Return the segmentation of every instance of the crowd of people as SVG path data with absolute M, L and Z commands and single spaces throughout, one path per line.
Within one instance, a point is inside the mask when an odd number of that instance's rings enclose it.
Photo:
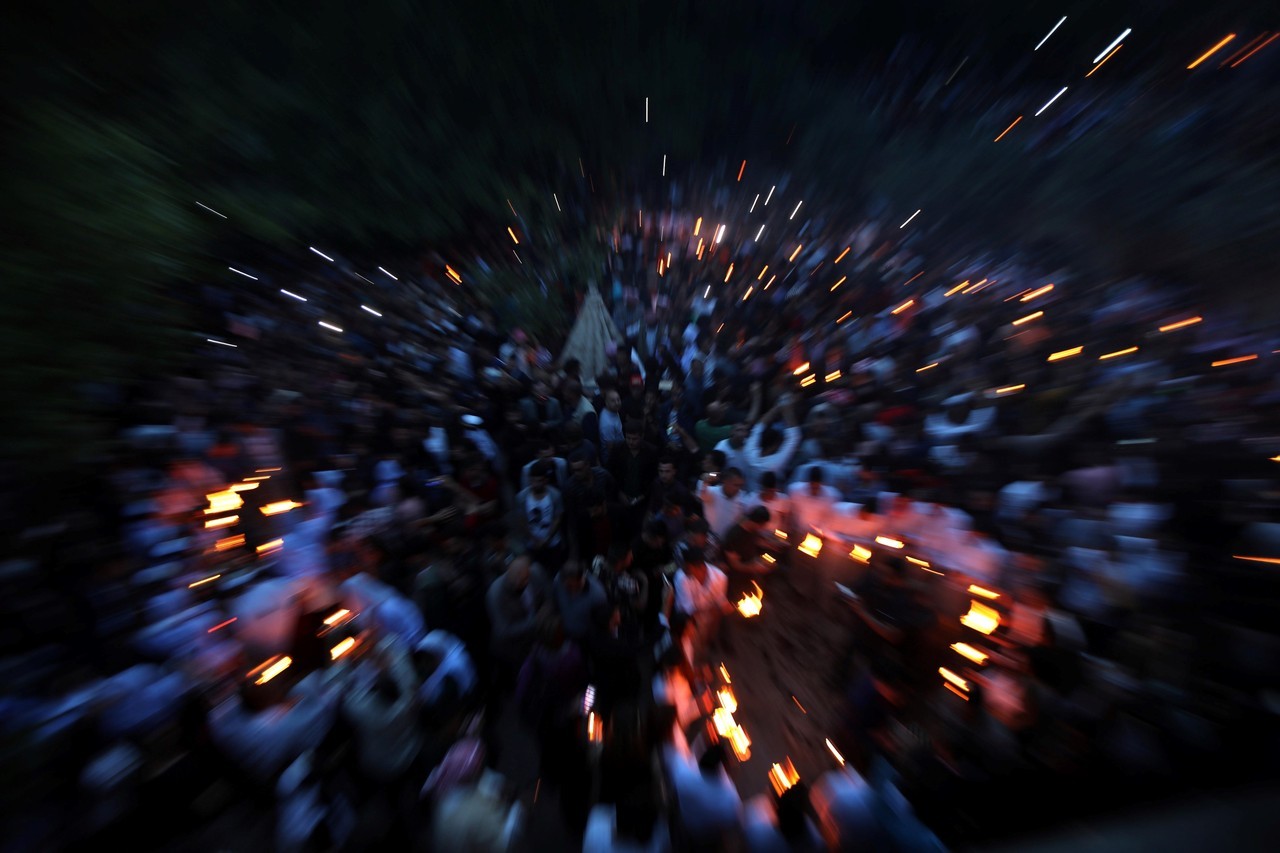
M 199 296 L 226 320 L 225 345 L 204 346 L 190 368 L 115 399 L 120 438 L 72 507 L 26 523 L 3 567 L 7 842 L 27 849 L 166 841 L 238 808 L 263 817 L 280 849 L 366 849 L 399 842 L 440 850 L 504 850 L 520 844 L 539 798 L 555 797 L 564 835 L 587 850 L 913 848 L 1033 828 L 1080 799 L 1095 807 L 1266 774 L 1276 754 L 1276 652 L 1267 564 L 1237 558 L 1280 556 L 1274 464 L 1279 372 L 1269 367 L 1276 342 L 1252 339 L 1214 317 L 1162 332 L 1189 314 L 1177 295 L 1140 281 L 1086 288 L 1061 273 L 1051 289 L 1020 261 L 971 261 L 936 275 L 872 220 L 850 234 L 819 221 L 802 257 L 768 280 L 755 242 L 716 247 L 689 214 L 616 227 L 604 287 L 618 336 L 584 359 L 564 358 L 452 282 L 382 281 L 378 313 L 355 311 L 341 332 L 315 331 L 346 285 L 310 281 L 307 304 L 244 281 Z M 831 649 L 832 693 L 849 724 L 832 738 L 847 765 L 745 803 L 735 783 L 733 745 L 706 723 L 743 594 L 795 589 L 849 628 L 847 648 Z M 534 790 L 498 772 L 516 729 L 538 745 Z M 976 585 L 987 621 L 960 618 Z M 820 556 L 795 546 L 811 537 L 827 545 Z M 1260 359 L 1211 368 L 1247 351 Z

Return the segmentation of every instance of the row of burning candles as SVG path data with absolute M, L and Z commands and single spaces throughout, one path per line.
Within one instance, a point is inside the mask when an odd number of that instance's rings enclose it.
M 240 522 L 240 515 L 236 512 L 245 506 L 241 492 L 257 489 L 263 481 L 270 479 L 270 474 L 282 470 L 279 468 L 257 469 L 255 476 L 245 478 L 243 482 L 232 484 L 228 488 L 205 495 L 208 505 L 203 511 L 203 516 L 218 516 L 204 520 L 204 530 L 220 530 L 234 526 Z M 233 533 L 217 540 L 210 551 L 217 553 L 223 553 L 243 547 L 247 542 L 245 534 Z M 258 508 L 262 515 L 270 517 L 285 513 L 305 505 L 289 499 L 267 503 Z M 284 547 L 284 538 L 277 538 L 255 547 L 256 555 L 261 558 L 276 553 Z M 189 584 L 190 589 L 218 580 L 222 574 L 215 574 Z
M 256 685 L 263 685 L 280 675 L 291 667 L 294 661 L 289 655 L 279 654 L 270 658 L 250 671 L 245 678 L 253 680 Z M 323 627 L 318 631 L 318 636 L 322 637 L 347 624 L 355 616 L 349 609 L 340 608 L 323 620 Z M 331 661 L 335 662 L 349 655 L 364 642 L 364 634 L 357 637 L 346 637 L 332 646 L 329 651 Z M 216 630 L 234 621 L 233 619 L 209 630 Z

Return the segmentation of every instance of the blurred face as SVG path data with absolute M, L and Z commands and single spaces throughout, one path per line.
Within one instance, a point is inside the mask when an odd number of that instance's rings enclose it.
M 627 447 L 633 452 L 639 449 L 642 441 L 642 437 L 640 433 L 634 432 L 627 432 L 624 437 Z
M 618 412 L 621 408 L 621 397 L 617 391 L 608 391 L 605 400 L 607 409 L 612 412 Z
M 733 426 L 730 437 L 730 445 L 736 449 L 740 449 L 744 444 L 749 435 L 749 431 L 746 424 L 740 423 Z
M 661 482 L 668 485 L 674 482 L 676 473 L 675 465 L 671 463 L 667 462 L 660 464 L 658 469 L 659 477 Z
M 578 460 L 572 463 L 571 469 L 572 475 L 577 481 L 586 482 L 589 480 L 590 471 L 589 467 L 585 461 Z
M 707 532 L 689 532 L 687 535 L 687 539 L 690 544 L 691 545 L 698 548 L 705 548 L 707 543 Z
M 740 476 L 735 476 L 725 479 L 722 488 L 725 497 L 734 497 L 740 492 L 744 484 L 744 479 Z
M 530 477 L 530 486 L 533 492 L 540 495 L 546 491 L 548 484 L 547 477 L 534 475 Z

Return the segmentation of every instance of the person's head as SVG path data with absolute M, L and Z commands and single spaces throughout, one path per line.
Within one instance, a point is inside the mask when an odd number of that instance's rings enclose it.
M 761 435 L 760 442 L 761 453 L 765 456 L 770 456 L 777 452 L 781 446 L 783 438 L 782 432 L 773 427 L 767 427 Z
M 545 458 L 537 461 L 530 471 L 529 482 L 530 488 L 533 493 L 540 496 L 546 493 L 553 470 L 553 465 L 550 460 Z
M 742 518 L 742 524 L 745 529 L 751 532 L 758 532 L 764 528 L 768 523 L 770 518 L 770 511 L 765 506 L 755 506 Z
M 576 561 L 568 561 L 561 569 L 559 575 L 562 584 L 567 591 L 575 594 L 584 590 L 587 584 L 583 565 Z
M 581 394 L 581 387 L 580 382 L 576 382 L 579 378 L 581 369 L 580 361 L 574 357 L 564 362 L 563 369 L 566 376 L 572 378 L 578 386 L 578 393 Z
M 647 547 L 652 548 L 660 548 L 667 544 L 669 535 L 668 528 L 664 522 L 658 519 L 652 519 L 645 524 L 642 533 L 642 540 Z
M 621 410 L 621 397 L 617 390 L 611 389 L 605 393 L 605 405 L 607 410 L 616 414 Z
M 569 464 L 571 475 L 577 482 L 585 484 L 591 482 L 592 472 L 591 465 L 586 452 L 577 452 L 572 455 Z
M 723 742 L 718 742 L 708 747 L 698 761 L 698 767 L 702 774 L 707 775 L 714 774 L 724 767 L 727 755 Z
M 685 538 L 687 543 L 691 548 L 695 548 L 700 551 L 707 546 L 709 531 L 709 526 L 705 519 L 699 517 L 691 520 L 686 527 Z
M 538 439 L 535 446 L 536 455 L 539 460 L 549 460 L 555 457 L 556 453 L 555 437 L 548 432 Z
M 808 490 L 810 494 L 816 497 L 822 493 L 825 478 L 823 470 L 821 466 L 815 465 L 810 467 L 808 474 Z
M 639 400 L 643 399 L 645 391 L 645 383 L 642 377 L 637 375 L 632 377 L 629 386 L 630 395 L 635 400 Z
M 506 569 L 505 576 L 508 588 L 514 592 L 521 593 L 527 588 L 532 576 L 531 561 L 527 555 L 520 555 L 513 558 Z
M 609 547 L 607 559 L 610 564 L 618 571 L 624 571 L 630 567 L 633 556 L 631 546 L 624 542 L 613 542 Z
M 713 449 L 704 456 L 702 465 L 704 473 L 718 473 L 722 471 L 727 462 L 727 457 L 724 451 Z
M 722 425 L 727 414 L 727 404 L 718 401 L 710 404 L 706 407 L 706 413 L 708 421 L 713 425 L 719 426 Z
M 658 475 L 661 482 L 665 485 L 669 485 L 675 482 L 677 470 L 675 460 L 669 457 L 665 457 L 660 460 L 658 468 Z
M 760 489 L 761 497 L 768 499 L 773 498 L 777 492 L 777 474 L 773 471 L 765 471 L 760 478 Z
M 629 419 L 624 426 L 624 437 L 627 448 L 634 453 L 639 450 L 643 440 L 643 423 L 637 419 Z
M 732 426 L 729 440 L 730 446 L 736 450 L 742 448 L 745 444 L 750 432 L 748 425 L 742 421 Z
M 581 425 L 578 421 L 568 420 L 562 425 L 561 432 L 564 446 L 571 449 L 575 449 L 583 442 L 583 431 Z
M 723 472 L 721 479 L 721 486 L 723 494 L 727 497 L 732 498 L 737 496 L 741 491 L 745 483 L 745 478 L 741 470 L 735 467 L 731 467 Z
M 564 400 L 570 407 L 576 408 L 582 397 L 582 387 L 580 381 L 569 377 L 562 386 L 561 393 Z

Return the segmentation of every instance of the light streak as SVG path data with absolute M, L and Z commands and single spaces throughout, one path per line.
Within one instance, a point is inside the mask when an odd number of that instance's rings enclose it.
M 230 491 L 237 492 L 249 491 L 259 488 L 259 482 L 246 482 L 244 483 L 235 484 L 229 487 Z
M 766 264 L 761 271 L 757 278 L 757 282 L 758 281 L 762 280 L 764 276 L 768 269 L 768 265 Z
M 905 547 L 905 543 L 901 541 L 887 536 L 880 535 L 875 537 L 874 541 L 878 544 L 897 550 L 899 550 Z
M 969 285 L 969 280 L 965 280 L 965 281 L 959 284 L 947 291 L 944 295 L 945 297 L 949 297 Z
M 1093 61 L 1097 63 L 1108 53 L 1119 44 L 1132 32 L 1132 28 L 1128 28 L 1117 37 L 1103 50 L 1097 55 Z
M 265 684 L 280 674 L 292 664 L 292 659 L 288 656 L 281 656 L 278 658 L 272 658 L 265 664 L 257 668 L 249 673 L 249 677 L 261 672 L 255 683 L 259 685 Z
M 985 663 L 988 659 L 989 655 L 974 647 L 966 643 L 959 642 L 950 645 L 951 649 L 972 662 L 980 665 Z
M 1024 324 L 1044 316 L 1044 310 L 1039 310 L 1014 321 L 1013 321 L 1012 325 L 1016 326 Z
M 963 290 L 963 294 L 967 294 L 971 292 L 977 292 L 981 289 L 983 289 L 985 285 L 989 286 L 987 277 Z
M 513 215 L 519 218 L 519 216 L 512 203 L 509 198 L 505 200 L 507 200 L 509 208 L 512 211 Z
M 645 123 L 649 123 L 649 99 L 647 96 L 645 99 Z
M 851 247 L 846 247 L 839 255 L 832 264 L 838 264 L 850 251 Z
M 803 379 L 800 384 L 800 387 L 804 388 L 816 383 L 817 379 L 815 374 L 811 374 Z
M 318 321 L 318 325 L 325 328 L 338 333 L 342 333 L 343 329 L 335 325 L 328 323 L 324 321 Z
M 760 198 L 760 194 L 757 193 L 749 210 L 749 213 L 753 213 L 754 209 Z
M 905 221 L 900 226 L 900 230 L 903 228 L 918 215 L 922 211 L 919 209 L 914 213 Z
M 666 168 L 667 162 L 667 155 L 664 153 L 662 161 L 662 176 L 665 177 Z
M 227 216 L 200 202 L 196 201 L 195 203 L 206 210 L 215 214 L 222 218 L 227 219 Z
M 742 162 L 737 178 L 737 182 L 741 182 L 745 168 L 747 161 L 744 159 Z
M 737 725 L 729 732 L 728 739 L 735 755 L 742 762 L 749 760 L 751 753 L 750 751 L 751 741 L 744 728 L 740 725 Z
M 1273 35 L 1260 45 L 1248 53 L 1240 59 L 1232 63 L 1230 67 L 1234 68 L 1268 45 L 1278 37 L 1280 37 L 1280 33 L 1278 33 Z
M 1218 42 L 1205 53 L 1197 59 L 1187 66 L 1187 70 L 1191 70 L 1198 66 L 1223 47 L 1236 38 L 1236 33 L 1231 33 Z
M 967 681 L 944 667 L 939 667 L 939 674 L 947 681 L 963 691 L 968 692 L 969 688 Z
M 1008 386 L 996 389 L 995 389 L 994 394 L 998 396 L 1009 393 L 1013 393 L 1026 389 L 1026 384 L 1018 384 L 1016 385 Z
M 332 262 L 335 260 L 333 258 L 321 252 L 313 247 L 309 247 L 310 251 L 327 260 L 328 261 Z
M 508 226 L 507 230 L 512 239 L 514 243 L 518 245 L 519 241 L 512 227 Z
M 303 504 L 289 500 L 284 500 L 267 504 L 259 508 L 263 515 L 271 516 L 291 511 L 293 509 L 303 506 Z
M 714 240 L 713 241 L 713 245 L 718 244 L 722 240 L 726 226 L 723 224 L 721 224 L 718 229 Z
M 1080 354 L 1083 350 L 1082 346 L 1075 347 L 1053 353 L 1047 358 L 1048 363 L 1066 359 Z
M 237 345 L 222 341 L 210 338 L 206 338 L 206 341 L 210 343 L 232 348 L 238 348 Z
M 903 286 L 908 285 L 923 275 L 925 271 L 922 270 L 906 282 L 904 282 Z
M 1256 360 L 1258 357 L 1257 353 L 1213 362 L 1210 366 L 1217 367 L 1226 366 Z
M 1137 352 L 1139 348 L 1136 345 L 1128 348 L 1105 354 L 1100 356 L 1098 360 L 1108 360 L 1114 358 L 1119 357 Z
M 1019 300 L 1021 302 L 1027 302 L 1032 300 L 1053 290 L 1055 286 L 1051 283 L 1030 292 Z
M 513 247 L 512 251 L 514 256 L 520 265 L 523 265 L 523 261 Z
M 239 520 L 239 515 L 232 515 L 221 518 L 208 520 L 204 525 L 205 529 L 215 529 L 230 526 L 236 524 Z
M 910 299 L 891 311 L 891 315 L 898 315 L 914 304 L 915 300 L 914 299 Z
M 292 292 L 281 288 L 279 292 L 287 296 L 302 302 L 308 302 L 307 298 L 304 297 Z
M 847 276 L 843 276 L 830 288 L 829 292 L 832 292 L 836 289 L 843 283 L 847 280 Z
M 780 529 L 775 529 L 775 536 L 780 539 L 784 540 L 788 540 L 788 534 L 784 531 Z
M 959 690 L 949 683 L 944 682 L 944 685 L 948 690 L 966 701 L 969 701 L 969 696 L 965 693 Z
M 765 225 L 763 223 L 759 229 L 757 234 L 754 239 L 755 242 L 759 242 L 760 238 L 762 234 L 765 229 Z
M 381 318 L 383 316 L 381 313 L 370 307 L 362 304 L 361 309 L 373 315 L 373 316 Z
M 793 262 L 802 249 L 804 244 L 798 244 L 796 248 L 793 252 L 789 258 L 789 262 Z
M 693 236 L 699 236 L 700 230 L 702 223 L 702 217 L 698 217 L 695 222 L 695 228 L 694 226 Z
M 458 284 L 462 284 L 462 277 L 449 265 L 445 265 L 445 273 Z
M 1199 316 L 1196 316 L 1159 327 L 1159 332 L 1164 333 L 1193 325 L 1202 322 L 1203 318 Z
M 1054 102 L 1064 93 L 1068 90 L 1069 87 L 1065 86 L 1039 109 L 1034 115 L 1037 117 L 1041 115 Z
M 1065 21 L 1068 17 L 1064 15 L 1042 40 L 1037 44 L 1033 51 L 1038 51 L 1039 49 Z
M 728 672 L 724 664 L 722 662 L 718 668 L 721 676 L 724 680 L 726 684 L 731 684 L 732 681 Z
M 847 319 L 852 313 L 852 310 L 848 311 L 837 320 L 838 325 Z
M 786 757 L 785 764 L 774 763 L 768 773 L 770 783 L 776 795 L 780 796 L 792 787 L 801 779 L 790 759 Z
M 731 262 L 725 276 L 724 281 L 726 283 L 728 282 L 731 276 L 732 272 L 734 268 L 734 264 Z
M 775 186 L 771 186 L 771 188 L 765 200 L 765 206 L 767 206 L 771 198 L 773 193 L 776 188 L 776 184 Z
M 1023 116 L 1019 115 L 1006 129 L 993 140 L 993 142 L 998 142 L 1017 124 L 1022 120 Z
M 949 85 L 950 83 L 967 62 L 969 57 L 967 55 L 952 73 L 944 84 L 944 87 Z
M 763 597 L 763 591 L 759 585 L 753 581 L 753 585 L 755 589 L 755 593 L 744 593 L 743 597 L 736 605 L 737 610 L 746 618 L 753 618 L 761 613 L 763 605 L 762 601 Z
M 666 264 L 669 269 L 671 265 L 672 253 L 668 252 L 666 258 Z
M 351 611 L 344 608 L 337 611 L 324 619 L 323 622 L 326 626 L 332 626 L 340 622 L 348 616 L 350 615 Z
M 199 580 L 188 585 L 189 589 L 209 583 L 220 578 L 222 574 L 216 574 L 209 577 Z
M 920 373 L 928 370 L 938 366 L 939 362 L 935 362 L 927 365 L 923 367 L 919 368 L 914 372 Z
M 558 196 L 553 191 L 553 201 L 555 202 L 558 212 L 562 212 L 561 206 L 558 200 Z M 665 157 L 664 160 L 665 163 Z
M 975 601 L 970 601 L 970 611 L 960 617 L 961 624 L 988 636 L 1000 625 L 999 611 Z
M 213 633 L 239 620 L 238 617 L 232 617 L 208 629 L 206 633 L 209 634 Z
M 922 568 L 929 568 L 930 564 L 926 561 L 910 556 L 905 556 L 906 560 Z
M 717 697 L 720 707 L 724 708 L 728 714 L 732 714 L 736 712 L 738 708 L 736 697 L 730 687 L 726 686 L 720 688 L 717 692 Z
M 696 252 L 697 259 L 701 259 L 704 248 L 704 242 L 702 238 L 699 238 L 698 246 Z
M 229 550 L 243 546 L 246 542 L 246 538 L 244 534 L 238 534 L 219 540 L 215 544 L 215 550 L 218 552 Z
M 337 660 L 352 649 L 356 644 L 355 638 L 348 637 L 337 644 L 330 649 L 331 659 Z
M 1247 556 L 1233 555 L 1233 559 L 1271 564 L 1280 565 L 1280 558 L 1273 557 L 1253 556 Z
M 211 506 L 203 511 L 205 515 L 213 515 L 236 510 L 243 506 L 243 499 L 234 491 L 229 489 L 208 494 L 206 498 Z
M 233 272 L 250 279 L 255 281 L 259 281 L 259 278 L 237 269 L 229 266 L 228 269 Z
M 841 378 L 841 371 L 837 370 L 827 374 L 824 378 L 824 382 L 829 384 Z
M 754 286 L 751 284 L 742 299 L 745 302 L 753 292 Z
M 269 542 L 263 544 L 256 547 L 255 551 L 259 555 L 270 553 L 283 548 L 284 542 L 283 538 L 278 538 Z
M 999 593 L 986 589 L 980 586 L 971 584 L 966 591 L 970 594 L 977 595 L 985 598 L 994 600 L 1000 597 Z
M 1104 57 L 1102 61 L 1097 63 L 1090 72 L 1086 73 L 1086 78 L 1090 77 L 1107 61 L 1119 51 L 1123 45 L 1117 45 L 1113 50 Z
M 807 533 L 802 543 L 796 549 L 809 556 L 816 558 L 822 550 L 823 544 L 822 540 L 818 537 L 811 533 Z
M 389 277 L 398 282 L 398 278 L 383 267 L 379 266 L 378 270 L 382 272 Z
M 798 211 L 803 203 L 803 201 L 799 201 L 796 206 L 789 218 L 789 221 L 794 219 L 795 216 Z
M 1022 296 L 1027 293 L 1030 289 L 1024 289 L 1024 290 L 1002 300 L 1007 303 Z
M 825 745 L 828 750 L 842 767 L 845 766 L 845 759 L 838 751 L 829 738 L 824 739 Z
M 1243 54 L 1248 51 L 1256 44 L 1267 36 L 1270 32 L 1265 30 L 1247 43 L 1233 54 L 1226 59 L 1220 64 L 1220 68 L 1226 67 Z
M 855 544 L 849 554 L 851 558 L 862 563 L 868 563 L 873 555 L 871 550 L 863 546 Z

